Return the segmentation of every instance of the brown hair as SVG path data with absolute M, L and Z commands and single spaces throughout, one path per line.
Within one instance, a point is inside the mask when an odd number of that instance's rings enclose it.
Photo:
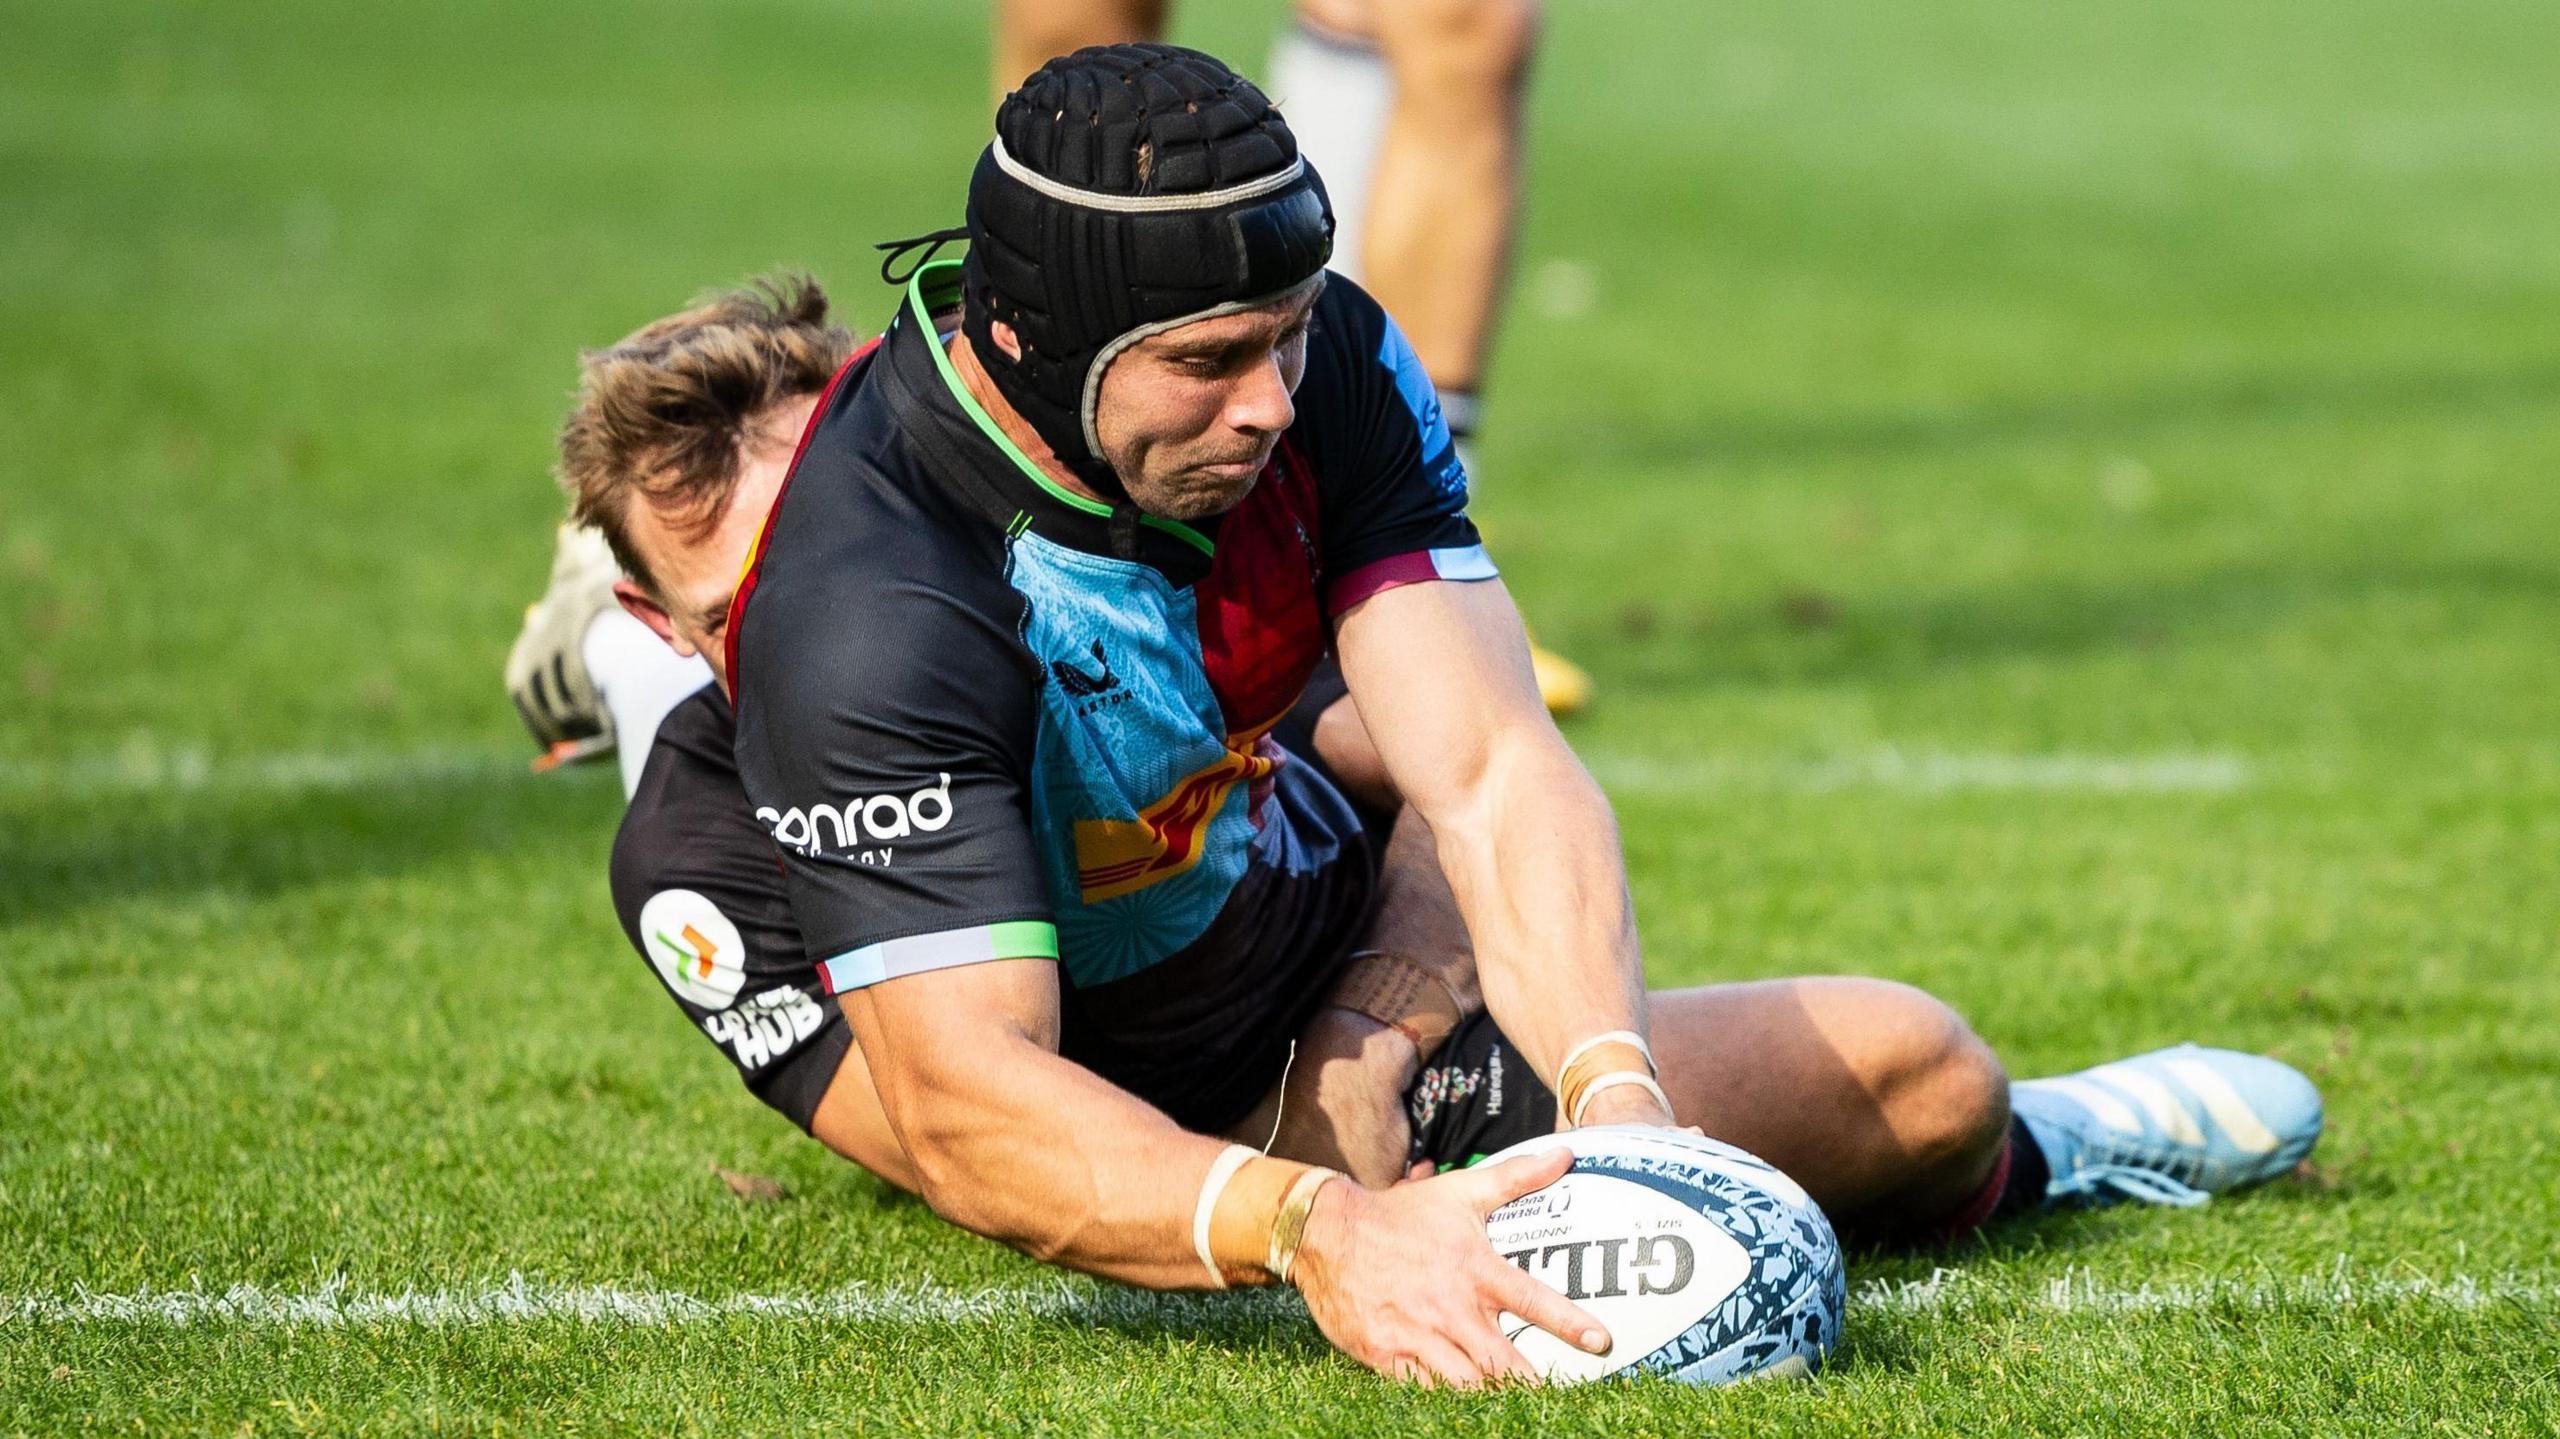
M 560 432 L 559 481 L 570 497 L 572 519 L 600 530 L 625 573 L 654 593 L 658 587 L 630 543 L 625 515 L 635 494 L 685 529 L 704 534 L 716 523 L 735 485 L 753 423 L 775 404 L 824 389 L 855 347 L 852 333 L 830 322 L 825 292 L 805 274 L 782 273 L 706 298 L 688 309 L 650 323 L 608 348 L 583 352 L 578 397 Z

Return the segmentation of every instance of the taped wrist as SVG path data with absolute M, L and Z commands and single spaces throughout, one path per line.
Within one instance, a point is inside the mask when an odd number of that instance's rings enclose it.
M 1585 1122 L 1585 1111 L 1596 1097 L 1608 1089 L 1620 1087 L 1637 1087 L 1647 1091 L 1666 1117 L 1672 1114 L 1672 1107 L 1667 1094 L 1655 1079 L 1642 1073 L 1623 1071 L 1598 1075 L 1582 1088 L 1576 1106 L 1570 1113 L 1570 1122 L 1577 1127 Z
M 1638 1085 L 1648 1090 L 1669 1114 L 1672 1106 L 1657 1081 L 1658 1071 L 1643 1036 L 1620 1029 L 1592 1036 L 1568 1051 L 1556 1083 L 1560 1112 L 1567 1125 L 1579 1125 L 1590 1098 L 1610 1088 Z
M 1397 1029 L 1412 1041 L 1420 1057 L 1427 1061 L 1465 1016 L 1465 1010 L 1450 985 L 1436 972 L 1403 956 L 1381 951 L 1355 952 L 1330 1000 L 1331 1007 L 1346 1009 Z
M 1326 1183 L 1344 1177 L 1334 1170 L 1272 1158 L 1238 1144 L 1223 1150 L 1205 1178 L 1194 1214 L 1194 1248 L 1218 1288 L 1288 1281 L 1316 1196 Z

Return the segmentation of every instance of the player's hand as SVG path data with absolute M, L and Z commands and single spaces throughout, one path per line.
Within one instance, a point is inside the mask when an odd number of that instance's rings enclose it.
M 1466 1389 L 1497 1382 L 1536 1382 L 1538 1376 L 1499 1327 L 1498 1316 L 1506 1310 L 1588 1352 L 1604 1352 L 1611 1342 L 1602 1324 L 1554 1290 L 1498 1256 L 1486 1236 L 1485 1221 L 1495 1208 L 1557 1181 L 1571 1165 L 1570 1152 L 1558 1149 L 1374 1191 L 1337 1181 L 1320 1190 L 1292 1273 L 1321 1332 L 1342 1351 L 1382 1375 Z

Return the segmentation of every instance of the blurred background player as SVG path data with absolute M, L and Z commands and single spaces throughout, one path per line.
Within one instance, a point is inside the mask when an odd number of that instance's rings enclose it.
M 1471 443 L 1479 418 L 1478 395 L 1509 268 L 1520 194 L 1525 83 L 1541 29 L 1541 0 L 1297 0 L 1295 22 L 1274 47 L 1263 88 L 1279 102 L 1306 158 L 1325 178 L 1337 225 L 1331 267 L 1359 282 L 1394 316 L 1425 365 L 1471 480 L 1481 482 Z M 994 85 L 997 100 L 1050 59 L 1092 45 L 1163 38 L 1168 0 L 995 0 Z M 1533 642 L 1532 655 L 1542 696 L 1552 713 L 1571 714 L 1589 703 L 1592 681 L 1581 668 Z

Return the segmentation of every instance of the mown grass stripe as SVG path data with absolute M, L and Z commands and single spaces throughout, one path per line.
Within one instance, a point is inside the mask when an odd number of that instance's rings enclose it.
M 1736 791 L 1825 792 L 1867 790 L 1919 793 L 1990 792 L 2216 793 L 2240 790 L 2253 780 L 2253 766 L 2239 755 L 2212 752 L 2139 754 L 1979 752 L 1906 749 L 1886 746 L 1836 755 L 1790 759 L 1707 755 L 1674 759 L 1600 751 L 1583 751 L 1584 761 L 1605 787 L 1615 790 L 1660 794 Z

